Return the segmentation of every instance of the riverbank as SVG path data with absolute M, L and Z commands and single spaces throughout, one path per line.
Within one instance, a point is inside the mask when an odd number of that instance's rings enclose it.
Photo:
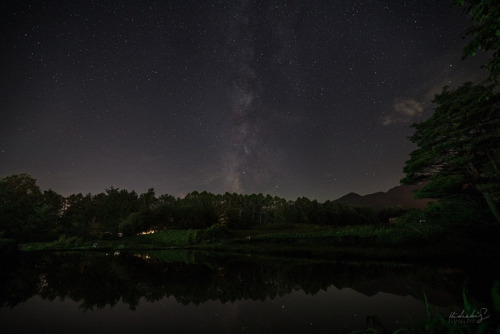
M 351 259 L 370 259 L 374 260 L 443 262 L 483 261 L 496 258 L 500 252 L 495 236 L 499 233 L 497 226 L 459 226 L 451 227 L 420 224 L 412 226 L 399 224 L 391 225 L 366 225 L 339 227 L 332 227 L 316 225 L 283 224 L 245 230 L 229 229 L 222 225 L 218 225 L 202 230 L 165 230 L 150 234 L 130 236 L 111 240 L 84 240 L 80 238 L 62 236 L 57 240 L 49 242 L 23 243 L 17 245 L 21 251 L 79 250 L 110 251 L 178 249 L 187 249 L 248 254 L 264 254 L 284 256 L 325 258 L 342 260 Z

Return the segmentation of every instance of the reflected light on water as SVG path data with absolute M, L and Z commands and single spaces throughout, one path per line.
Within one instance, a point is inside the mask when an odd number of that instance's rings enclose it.
M 475 282 L 489 282 L 488 276 L 473 277 L 458 269 L 404 264 L 329 261 L 325 260 L 256 257 L 234 254 L 230 255 L 171 250 L 142 253 L 61 252 L 23 253 L 3 264 L 0 279 L 0 333 L 40 332 L 55 333 L 79 332 L 172 333 L 264 333 L 346 333 L 381 324 L 388 330 L 404 327 L 406 321 L 424 320 L 427 315 L 423 298 L 424 293 L 433 308 L 446 315 L 453 309 L 460 313 L 463 283 L 467 279 L 470 288 L 478 288 L 492 284 L 471 284 Z
M 375 315 L 389 328 L 396 326 L 405 319 L 425 318 L 425 310 L 423 304 L 409 296 L 399 296 L 381 292 L 369 297 L 349 288 L 339 289 L 331 287 L 326 291 L 321 291 L 315 295 L 309 295 L 301 291 L 295 291 L 284 296 L 262 301 L 246 300 L 224 303 L 217 301 L 209 301 L 196 305 L 192 304 L 186 305 L 181 304 L 173 297 L 164 298 L 157 302 L 147 302 L 143 298 L 134 312 L 121 302 L 112 307 L 108 306 L 82 312 L 77 301 L 65 300 L 48 301 L 37 296 L 12 309 L 0 309 L 0 318 L 4 332 L 33 332 L 62 333 L 67 331 L 84 333 L 108 331 L 126 333 L 138 332 L 157 333 L 198 333 L 202 332 L 217 333 L 227 333 L 244 332 L 251 333 L 276 332 L 301 333 L 322 332 L 349 333 L 353 330 L 364 328 L 368 317 Z

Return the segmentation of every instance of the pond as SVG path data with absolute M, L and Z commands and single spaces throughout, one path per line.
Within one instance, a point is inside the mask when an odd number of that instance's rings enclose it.
M 103 332 L 138 333 L 346 333 L 371 327 L 391 330 L 421 323 L 427 316 L 424 294 L 433 310 L 441 312 L 444 321 L 464 321 L 459 316 L 464 308 L 462 294 L 465 287 L 471 301 L 486 309 L 487 321 L 493 321 L 497 315 L 491 304 L 491 287 L 496 278 L 493 270 L 479 270 L 483 265 L 459 268 L 447 266 L 383 263 L 343 262 L 295 258 L 272 258 L 238 255 L 229 255 L 172 250 L 144 253 L 58 252 L 42 252 L 22 253 L 2 263 L 0 303 L 0 333 L 34 332 L 43 333 L 92 333 Z M 479 326 L 476 322 L 466 326 Z M 451 311 L 457 316 L 450 318 Z

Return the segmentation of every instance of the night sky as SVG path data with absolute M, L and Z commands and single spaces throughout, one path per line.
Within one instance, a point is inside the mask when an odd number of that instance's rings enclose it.
M 293 199 L 303 196 L 322 201 L 337 198 L 349 192 L 364 194 L 387 190 L 399 184 L 404 164 L 414 147 L 407 138 L 412 132 L 411 123 L 424 121 L 432 112 L 431 98 L 445 85 L 454 86 L 466 81 L 481 81 L 487 73 L 480 68 L 481 59 L 460 60 L 466 41 L 461 38 L 470 22 L 460 9 L 450 7 L 451 0 L 336 1 L 5 1 L 1 2 L 0 177 L 22 173 L 33 175 L 42 189 L 50 188 L 64 195 L 76 193 L 99 193 L 111 187 L 142 192 L 154 187 L 157 194 L 180 196 L 192 191 L 262 193 Z

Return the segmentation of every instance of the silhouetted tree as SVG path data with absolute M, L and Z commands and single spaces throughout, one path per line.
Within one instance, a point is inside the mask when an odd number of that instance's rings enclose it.
M 490 73 L 488 79 L 494 89 L 498 84 L 498 77 L 500 73 L 500 1 L 496 0 L 453 0 L 453 4 L 458 7 L 462 7 L 465 13 L 467 13 L 471 19 L 472 24 L 467 31 L 466 35 L 472 38 L 463 50 L 463 58 L 470 56 L 475 56 L 477 52 L 490 52 L 490 58 L 483 68 L 487 69 Z
M 131 213 L 140 211 L 140 203 L 138 195 L 133 191 L 129 192 L 126 190 L 121 190 L 111 187 L 110 189 L 106 189 L 106 192 L 97 195 L 93 197 L 96 209 L 96 228 L 98 233 L 110 232 L 113 234 L 117 234 L 119 223 Z
M 48 240 L 57 238 L 59 235 L 64 233 L 64 227 L 61 220 L 64 204 L 64 197 L 54 191 L 49 189 L 50 190 L 45 190 L 34 207 L 34 214 L 30 218 L 29 222 L 34 234 L 38 234 L 39 239 L 44 239 Z
M 17 239 L 29 239 L 36 238 L 37 225 L 37 208 L 42 196 L 40 189 L 36 184 L 36 180 L 32 177 L 26 174 L 20 174 L 6 177 L 0 180 L 0 230 L 3 231 L 6 237 Z
M 149 188 L 146 193 L 144 193 L 139 196 L 140 206 L 140 210 L 143 211 L 148 211 L 153 209 L 157 206 L 159 202 L 157 198 L 156 199 L 155 191 L 153 188 Z
M 95 207 L 91 194 L 84 195 L 80 193 L 76 194 L 72 194 L 65 199 L 65 209 L 62 216 L 62 223 L 67 234 L 74 236 L 85 236 L 90 234 L 91 227 L 95 218 Z
M 428 182 L 416 192 L 416 198 L 433 198 L 451 200 L 477 200 L 478 195 L 482 196 L 489 209 L 496 219 L 500 222 L 500 214 L 497 206 L 500 199 L 500 175 L 498 167 L 500 163 L 500 96 L 493 94 L 483 86 L 467 83 L 452 91 L 445 87 L 441 94 L 436 95 L 434 101 L 437 105 L 434 114 L 427 120 L 421 123 L 413 125 L 415 132 L 409 139 L 419 147 L 412 152 L 404 168 L 405 178 L 400 181 L 405 184 L 418 184 L 422 182 Z

